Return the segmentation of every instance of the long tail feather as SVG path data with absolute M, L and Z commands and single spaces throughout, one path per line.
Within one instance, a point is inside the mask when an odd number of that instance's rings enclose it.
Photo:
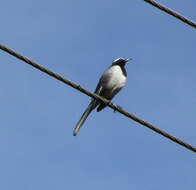
M 85 111 L 82 115 L 80 119 L 77 123 L 73 131 L 73 136 L 76 136 L 80 129 L 90 113 L 91 113 L 92 110 L 95 109 L 96 105 L 97 107 L 97 102 L 94 100 L 92 101 L 91 102 Z

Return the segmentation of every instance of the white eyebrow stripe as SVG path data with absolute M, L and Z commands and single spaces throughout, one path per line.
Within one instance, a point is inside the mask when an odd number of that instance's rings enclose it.
M 124 59 L 122 58 L 121 57 L 116 59 L 112 62 L 116 62 L 120 60 L 120 59 Z

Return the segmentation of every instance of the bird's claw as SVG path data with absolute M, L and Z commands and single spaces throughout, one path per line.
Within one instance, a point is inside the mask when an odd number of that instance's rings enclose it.
M 115 107 L 118 108 L 113 110 L 115 111 L 112 112 L 116 113 L 117 110 L 118 109 L 122 109 L 122 107 L 118 105 Z

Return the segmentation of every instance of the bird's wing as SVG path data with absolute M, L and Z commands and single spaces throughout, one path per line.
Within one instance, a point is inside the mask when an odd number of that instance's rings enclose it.
M 110 72 L 109 71 L 110 67 L 106 70 L 105 71 L 102 75 L 99 81 L 95 90 L 95 93 L 99 95 L 101 95 L 103 90 L 104 90 L 103 87 L 104 85 L 105 87 L 104 83 L 105 85 L 110 79 Z

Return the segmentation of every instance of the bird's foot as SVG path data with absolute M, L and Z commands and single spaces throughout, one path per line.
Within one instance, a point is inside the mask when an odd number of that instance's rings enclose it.
M 112 103 L 109 99 L 107 104 L 106 102 L 107 107 L 109 104 L 113 104 Z
M 122 107 L 118 105 L 115 107 L 118 108 L 113 110 L 115 111 L 112 112 L 116 113 L 117 110 L 118 109 L 122 109 Z

